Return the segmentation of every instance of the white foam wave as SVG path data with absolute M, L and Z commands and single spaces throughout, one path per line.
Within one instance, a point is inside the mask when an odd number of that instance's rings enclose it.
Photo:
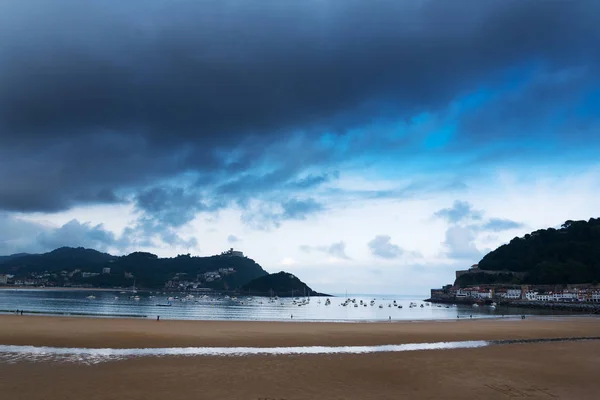
M 30 361 L 52 361 L 75 362 L 87 364 L 95 364 L 108 361 L 120 360 L 133 357 L 156 356 L 240 356 L 263 355 L 307 355 L 330 354 L 360 354 L 386 352 L 396 352 L 428 350 L 458 349 L 483 347 L 490 344 L 486 341 L 463 341 L 457 342 L 418 343 L 394 345 L 366 346 L 314 346 L 292 347 L 192 347 L 115 349 L 109 348 L 72 348 L 0 345 L 0 361 L 7 362 Z

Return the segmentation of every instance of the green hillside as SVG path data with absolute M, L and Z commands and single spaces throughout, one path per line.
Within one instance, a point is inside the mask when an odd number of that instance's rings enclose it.
M 260 277 L 253 280 L 241 288 L 242 292 L 254 295 L 277 296 L 281 297 L 302 296 L 327 296 L 313 290 L 307 285 L 295 276 L 293 274 L 282 271 L 280 272 Z
M 484 271 L 507 271 L 523 273 L 523 277 L 518 279 L 510 275 L 493 276 L 480 274 L 480 278 L 466 275 L 458 281 L 470 280 L 474 283 L 499 283 L 503 281 L 536 284 L 568 284 L 600 282 L 600 218 L 593 218 L 588 221 L 567 221 L 558 229 L 550 228 L 536 231 L 521 237 L 515 238 L 508 243 L 489 253 L 479 262 L 479 268 Z M 485 279 L 489 282 L 479 282 Z
M 77 273 L 67 279 L 69 284 L 86 284 L 98 287 L 131 286 L 134 279 L 138 287 L 153 288 L 162 288 L 169 280 L 182 281 L 196 281 L 200 275 L 209 272 L 214 272 L 224 268 L 232 268 L 234 272 L 223 274 L 220 278 L 210 282 L 203 281 L 201 286 L 216 289 L 234 290 L 257 278 L 268 274 L 263 268 L 250 258 L 221 255 L 208 257 L 193 257 L 188 254 L 170 258 L 160 258 L 152 253 L 138 252 L 119 257 L 89 249 L 64 247 L 45 254 L 23 256 L 6 259 L 0 263 L 0 273 L 10 273 L 18 279 L 45 272 L 58 275 L 63 271 L 70 272 L 76 270 L 83 272 L 100 273 L 98 276 L 83 278 L 81 273 Z M 66 283 L 65 278 L 60 275 L 54 283 L 61 285 Z M 101 274 L 104 268 L 110 268 L 110 274 Z

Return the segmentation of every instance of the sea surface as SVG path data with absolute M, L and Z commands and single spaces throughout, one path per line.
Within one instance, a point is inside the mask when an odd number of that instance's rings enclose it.
M 59 290 L 35 289 L 0 289 L 0 313 L 13 313 L 17 310 L 22 310 L 26 313 L 106 317 L 131 317 L 188 320 L 234 320 L 257 321 L 329 321 L 334 322 L 424 320 L 448 320 L 460 318 L 489 318 L 522 315 L 557 315 L 562 313 L 546 310 L 539 310 L 512 308 L 499 306 L 495 309 L 489 306 L 439 305 L 423 302 L 426 296 L 410 295 L 347 295 L 356 301 L 343 305 L 346 300 L 345 294 L 339 297 L 311 297 L 309 302 L 305 297 L 293 298 L 270 299 L 265 297 L 232 297 L 214 294 L 210 295 L 197 294 L 187 298 L 185 293 L 140 292 Z M 139 299 L 132 298 L 135 294 Z M 168 297 L 174 297 L 169 302 Z M 330 304 L 325 304 L 329 298 Z

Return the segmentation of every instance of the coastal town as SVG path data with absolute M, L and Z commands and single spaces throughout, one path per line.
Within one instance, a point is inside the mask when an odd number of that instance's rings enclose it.
M 0 275 L 0 286 L 21 287 L 55 287 L 88 288 L 96 287 L 98 279 L 105 278 L 115 278 L 117 274 L 128 286 L 135 285 L 136 274 L 126 271 L 117 273 L 114 268 L 91 265 L 87 268 L 64 269 L 54 264 L 50 269 L 38 272 L 29 272 L 25 276 L 7 273 Z M 206 287 L 236 273 L 236 269 L 232 267 L 220 267 L 213 270 L 191 274 L 186 272 L 173 272 L 170 279 L 164 283 L 164 290 L 183 291 L 194 291 L 211 290 Z M 231 248 L 218 255 L 223 258 L 245 258 L 244 253 Z M 114 265 L 112 259 L 108 265 Z M 123 284 L 114 288 L 123 288 Z
M 567 284 L 557 285 L 499 284 L 485 284 L 461 286 L 455 283 L 446 285 L 438 289 L 431 289 L 429 301 L 443 303 L 459 303 L 464 304 L 495 303 L 523 307 L 536 307 L 586 309 L 600 309 L 600 286 L 595 283 L 571 285 Z M 456 279 L 466 274 L 497 274 L 497 271 L 489 271 L 479 270 L 477 263 L 467 270 L 456 271 Z

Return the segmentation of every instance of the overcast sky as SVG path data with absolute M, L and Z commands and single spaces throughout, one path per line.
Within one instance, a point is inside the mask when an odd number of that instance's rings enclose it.
M 317 291 L 334 292 L 419 294 L 453 281 L 455 269 L 467 268 L 497 246 L 533 230 L 559 225 L 566 220 L 599 217 L 600 201 L 600 1 L 594 0 L 261 0 L 164 0 L 83 2 L 79 0 L 0 0 L 0 254 L 48 251 L 61 246 L 83 246 L 118 254 L 144 249 L 165 257 L 179 254 L 212 255 L 232 247 L 243 251 L 270 272 L 292 271 Z

